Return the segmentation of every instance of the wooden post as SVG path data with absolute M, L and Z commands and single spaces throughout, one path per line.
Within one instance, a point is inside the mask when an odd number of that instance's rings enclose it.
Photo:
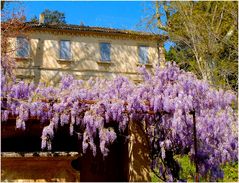
M 193 118 L 193 130 L 194 142 L 194 146 L 195 154 L 194 161 L 196 169 L 195 182 L 199 182 L 199 175 L 198 170 L 199 170 L 198 166 L 197 157 L 197 136 L 196 132 L 197 134 L 196 127 L 196 120 L 195 111 L 192 112 Z

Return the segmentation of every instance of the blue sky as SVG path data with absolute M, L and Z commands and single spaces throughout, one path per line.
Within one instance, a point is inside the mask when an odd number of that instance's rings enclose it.
M 142 31 L 146 31 L 150 32 L 152 30 L 146 29 L 145 24 L 143 20 L 153 14 L 153 4 L 149 1 L 26 1 L 19 3 L 20 2 L 10 3 L 7 5 L 9 9 L 18 8 L 19 6 L 23 7 L 24 12 L 28 20 L 35 15 L 38 17 L 40 13 L 46 9 L 53 10 L 57 10 L 65 13 L 66 21 L 69 24 L 78 24 L 84 23 L 84 25 L 91 26 L 109 27 L 113 28 L 135 30 Z M 170 43 L 166 43 L 165 47 L 167 51 L 169 49 Z

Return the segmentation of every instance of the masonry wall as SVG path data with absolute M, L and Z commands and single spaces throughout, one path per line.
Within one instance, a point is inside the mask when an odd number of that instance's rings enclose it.
M 61 34 L 61 35 L 48 32 L 33 32 L 28 35 L 30 40 L 30 58 L 17 59 L 17 64 L 18 68 L 17 73 L 18 77 L 30 80 L 34 80 L 36 82 L 43 81 L 52 84 L 57 84 L 62 75 L 67 73 L 75 75 L 78 79 L 88 79 L 91 77 L 114 78 L 118 75 L 124 75 L 135 81 L 140 80 L 140 78 L 137 72 L 137 68 L 140 64 L 139 63 L 138 45 L 145 45 L 149 47 L 148 54 L 149 58 L 149 62 L 146 66 L 149 70 L 159 62 L 157 43 L 154 41 L 144 40 L 116 39 L 104 37 L 85 36 Z M 59 60 L 59 46 L 60 40 L 70 40 L 71 44 L 72 60 Z M 110 63 L 104 63 L 100 61 L 100 52 L 99 43 L 104 42 L 111 43 L 111 59 Z M 164 55 L 161 46 L 160 51 L 160 59 L 164 61 Z

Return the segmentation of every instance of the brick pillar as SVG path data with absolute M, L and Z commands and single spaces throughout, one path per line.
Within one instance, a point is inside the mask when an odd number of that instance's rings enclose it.
M 149 182 L 151 181 L 150 174 L 150 166 L 149 151 L 148 142 L 146 137 L 140 126 L 138 125 L 142 125 L 136 122 L 130 122 L 129 126 L 129 130 L 130 140 L 128 144 L 129 162 L 129 176 L 128 181 L 131 182 L 139 182 L 137 181 L 145 182 Z

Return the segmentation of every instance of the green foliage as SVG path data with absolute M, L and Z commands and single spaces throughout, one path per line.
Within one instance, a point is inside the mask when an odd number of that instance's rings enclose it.
M 194 58 L 193 59 L 193 54 L 191 52 L 189 48 L 184 48 L 184 45 L 180 45 L 182 46 L 173 47 L 172 46 L 168 52 L 164 52 L 166 53 L 165 56 L 167 61 L 175 61 L 180 68 L 185 70 L 188 71 L 196 73 L 197 77 L 201 79 L 200 75 L 197 70 L 196 65 L 197 64 Z
M 160 182 L 159 178 L 152 172 L 150 172 L 151 182 Z
M 44 23 L 49 24 L 66 24 L 65 15 L 64 13 L 57 11 L 52 11 L 48 9 L 46 9 L 41 13 L 44 14 Z M 37 18 L 36 17 L 35 15 L 30 21 L 34 22 L 38 22 Z
M 166 59 L 173 60 L 179 64 L 181 68 L 195 72 L 198 76 L 198 77 L 209 81 L 212 85 L 226 89 L 232 89 L 237 91 L 238 87 L 237 83 L 238 77 L 238 73 L 237 69 L 238 65 L 238 28 L 237 30 L 238 22 L 238 2 L 234 1 L 222 2 L 224 1 L 193 1 L 181 2 L 178 1 L 174 2 L 160 2 L 156 3 L 156 16 L 158 23 L 157 25 L 160 30 L 166 31 L 170 38 L 176 45 L 167 53 Z M 166 16 L 167 20 L 166 25 L 163 25 L 161 21 L 163 16 Z
M 60 24 L 64 24 L 66 23 L 65 18 L 65 14 L 61 12 L 57 11 L 51 11 L 47 9 L 42 13 L 45 15 L 45 23 L 53 23 Z
M 195 172 L 195 170 L 196 172 L 195 167 L 190 160 L 188 156 L 183 156 L 181 157 L 179 156 L 176 158 L 179 163 L 180 163 L 182 170 L 180 172 L 180 178 L 184 180 L 190 181 L 194 181 Z
M 223 181 L 226 182 L 238 182 L 238 161 L 237 163 L 231 164 L 232 165 L 228 164 L 223 166 L 224 176 L 224 177 Z
M 180 178 L 184 180 L 186 180 L 190 182 L 194 182 L 195 168 L 194 164 L 192 164 L 188 156 L 177 156 L 176 159 L 180 164 L 182 169 L 180 172 Z M 236 163 L 224 165 L 223 167 L 224 175 L 224 179 L 220 181 L 227 182 L 237 182 L 238 180 L 238 162 L 236 162 Z M 155 173 L 151 173 L 151 181 L 154 182 L 159 182 L 160 180 L 153 174 Z M 200 178 L 200 181 L 207 182 L 206 178 Z
M 35 16 L 31 18 L 30 20 L 31 21 L 29 22 L 38 23 L 38 21 L 37 16 Z

